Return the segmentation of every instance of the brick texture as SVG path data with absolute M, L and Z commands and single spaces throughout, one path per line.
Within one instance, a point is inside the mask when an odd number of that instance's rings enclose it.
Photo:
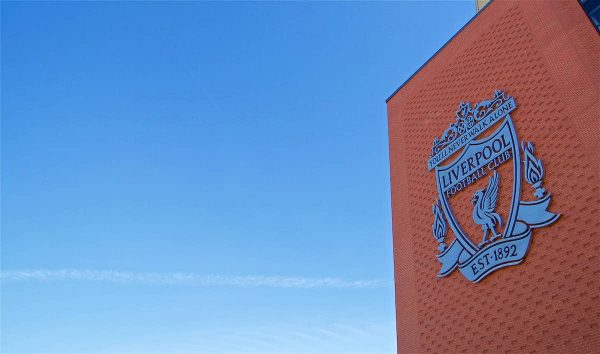
M 600 353 L 600 160 L 600 37 L 576 1 L 509 1 L 495 0 L 388 101 L 396 294 L 398 353 Z M 440 135 L 454 120 L 454 113 L 461 101 L 477 102 L 491 97 L 497 88 L 516 98 L 518 108 L 511 114 L 520 140 L 534 142 L 537 157 L 543 160 L 546 173 L 543 185 L 554 195 L 550 210 L 563 215 L 552 226 L 534 230 L 531 246 L 524 263 L 495 271 L 478 284 L 469 282 L 456 270 L 448 277 L 436 278 L 440 265 L 436 258 L 438 244 L 432 236 L 432 205 L 437 196 L 434 173 L 426 170 L 433 138 Z M 459 193 L 454 201 L 458 219 L 468 220 L 472 210 L 469 193 Z M 524 182 L 521 195 L 527 200 L 533 190 Z M 499 205 L 509 203 L 510 193 L 501 191 Z M 513 167 L 507 164 L 499 170 L 502 174 Z M 482 230 L 472 225 L 469 230 L 476 233 Z M 453 237 L 449 230 L 447 242 Z

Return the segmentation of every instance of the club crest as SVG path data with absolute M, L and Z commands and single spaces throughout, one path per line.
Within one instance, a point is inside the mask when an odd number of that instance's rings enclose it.
M 469 281 L 478 282 L 495 270 L 523 262 L 529 248 L 533 230 L 552 224 L 561 216 L 547 211 L 552 196 L 542 186 L 544 171 L 542 162 L 535 157 L 533 143 L 519 142 L 510 113 L 518 107 L 514 98 L 501 91 L 496 91 L 491 99 L 476 104 L 472 107 L 470 103 L 461 103 L 456 114 L 456 120 L 441 136 L 434 139 L 431 155 L 428 161 L 428 169 L 434 171 L 438 190 L 438 197 L 432 208 L 434 220 L 432 230 L 434 237 L 439 244 L 437 257 L 442 266 L 437 277 L 449 276 L 456 267 Z M 521 200 L 521 184 L 523 178 L 533 189 L 532 195 Z M 447 245 L 446 237 L 448 225 L 455 238 Z

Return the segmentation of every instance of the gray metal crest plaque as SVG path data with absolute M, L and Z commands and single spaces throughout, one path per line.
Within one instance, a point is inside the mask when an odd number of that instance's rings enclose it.
M 543 163 L 535 157 L 533 143 L 519 142 L 510 114 L 517 106 L 514 98 L 501 91 L 496 91 L 491 99 L 476 104 L 472 107 L 470 103 L 461 103 L 456 114 L 456 121 L 439 137 L 434 139 L 432 152 L 428 162 L 428 170 L 434 170 L 439 195 L 433 206 L 433 235 L 439 244 L 437 257 L 442 266 L 437 277 L 447 277 L 456 267 L 469 281 L 478 282 L 495 270 L 523 262 L 529 248 L 533 229 L 549 226 L 560 216 L 547 211 L 552 196 L 541 186 L 544 173 Z M 522 177 L 534 190 L 529 201 L 521 200 L 521 187 Z M 497 210 L 501 189 L 506 196 L 510 195 L 509 201 L 504 203 L 504 211 Z M 448 247 L 445 240 L 448 223 L 455 237 Z M 457 199 L 470 201 L 472 205 L 457 205 Z M 473 210 L 464 210 L 468 206 Z

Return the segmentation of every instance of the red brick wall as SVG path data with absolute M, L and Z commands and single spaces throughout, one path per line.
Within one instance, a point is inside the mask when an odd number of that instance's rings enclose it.
M 396 292 L 398 353 L 476 353 L 526 352 L 553 353 L 600 352 L 600 145 L 600 37 L 576 1 L 509 1 L 495 0 L 464 29 L 403 87 L 388 103 Z M 512 114 L 520 140 L 535 142 L 537 157 L 543 160 L 546 171 L 544 186 L 552 192 L 553 200 L 550 210 L 563 215 L 554 225 L 534 230 L 532 243 L 524 263 L 498 270 L 476 284 L 468 281 L 457 271 L 445 278 L 436 278 L 440 265 L 436 258 L 438 244 L 432 235 L 432 205 L 437 196 L 434 173 L 426 169 L 434 136 L 439 136 L 454 120 L 454 113 L 461 101 L 477 102 L 491 97 L 495 89 L 502 89 L 517 100 L 518 107 Z M 523 184 L 524 194 L 530 186 Z M 453 240 L 449 230 L 447 240 Z

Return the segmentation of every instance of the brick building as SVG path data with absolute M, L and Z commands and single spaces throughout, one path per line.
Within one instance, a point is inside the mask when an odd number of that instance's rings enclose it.
M 398 353 L 498 353 L 502 352 L 581 353 L 600 353 L 600 36 L 589 9 L 594 1 L 516 1 L 494 0 L 483 9 L 387 100 L 388 109 L 396 294 Z M 436 143 L 462 140 L 448 134 L 455 124 L 464 123 L 460 107 L 480 120 L 513 97 L 516 106 L 471 141 L 465 138 L 461 149 L 476 148 L 473 141 L 483 141 L 497 132 L 508 116 L 518 140 L 508 147 L 512 160 L 495 169 L 500 177 L 496 203 L 499 222 L 486 225 L 476 222 L 477 190 L 487 196 L 493 183 L 489 163 L 486 177 L 472 179 L 463 191 L 452 195 L 439 184 L 440 173 L 462 152 L 451 152 L 433 167 L 427 163 L 436 155 Z M 543 206 L 558 217 L 543 227 L 522 223 L 530 232 L 522 256 L 511 263 L 496 262 L 493 269 L 480 268 L 468 257 L 485 249 L 491 250 L 489 256 L 501 256 L 503 249 L 481 240 L 481 231 L 514 227 L 513 234 L 505 232 L 496 242 L 510 242 L 525 206 L 538 200 L 534 193 L 552 198 Z M 542 161 L 543 188 L 532 186 L 525 142 L 535 143 L 535 159 Z M 454 244 L 458 244 L 455 262 L 444 263 Z M 449 203 L 437 217 L 433 206 L 443 199 Z M 469 238 L 461 247 L 457 234 L 463 231 Z M 494 107 L 499 91 L 508 96 Z M 502 256 L 506 261 L 514 257 L 510 248 Z M 523 202 L 512 204 L 516 194 Z

